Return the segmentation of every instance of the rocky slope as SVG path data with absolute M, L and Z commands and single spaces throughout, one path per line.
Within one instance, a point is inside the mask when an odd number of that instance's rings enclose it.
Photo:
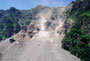
M 35 15 L 36 19 L 35 21 L 31 21 L 31 23 L 23 28 L 19 33 L 11 37 L 0 43 L 0 61 L 80 61 L 80 59 L 74 56 L 67 51 L 66 52 L 63 48 L 62 50 L 61 44 L 62 46 L 61 42 L 66 32 L 68 32 L 70 27 L 73 23 L 71 19 L 69 19 L 67 20 L 66 12 L 67 8 L 66 7 L 58 8 L 51 8 L 43 6 L 41 6 L 42 10 L 37 14 Z M 69 20 L 69 24 L 68 22 Z

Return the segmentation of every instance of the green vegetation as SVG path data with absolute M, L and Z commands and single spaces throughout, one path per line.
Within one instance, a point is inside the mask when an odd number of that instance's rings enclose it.
M 27 10 L 20 10 L 16 9 L 13 7 L 9 8 L 11 9 L 5 10 L 0 10 L 0 42 L 2 40 L 6 40 L 4 39 L 8 38 L 17 33 L 25 26 L 29 24 L 31 21 L 31 20 L 35 20 L 35 16 L 38 12 L 37 9 Z
M 71 31 L 68 33 L 67 34 L 63 40 L 62 44 L 63 42 L 63 46 L 62 47 L 67 50 L 71 52 L 73 54 L 85 61 L 90 61 L 89 57 L 90 59 L 90 42 L 89 44 L 90 40 L 90 35 L 88 34 L 86 34 L 83 32 L 84 31 L 79 28 L 72 27 Z
M 67 50 L 69 51 L 74 55 L 80 58 L 81 58 L 82 61 L 90 61 L 90 9 L 87 7 L 90 6 L 90 1 L 88 0 L 83 0 L 85 1 L 76 0 L 78 1 L 74 1 L 76 2 L 72 4 L 74 4 L 72 9 L 71 10 L 70 14 L 69 12 L 70 17 L 74 20 L 74 24 L 69 32 L 67 33 L 62 42 L 62 47 Z M 75 10 L 76 9 L 78 10 Z
M 35 20 L 38 19 L 34 16 L 41 11 L 39 10 L 45 9 L 41 6 L 39 6 L 30 10 L 20 10 L 16 9 L 13 7 L 9 8 L 11 9 L 5 10 L 0 10 L 0 41 L 2 40 L 6 40 L 4 39 L 8 38 L 17 33 L 24 27 L 29 24 L 30 24 L 31 20 Z
M 85 11 L 87 12 L 83 12 L 80 16 L 85 17 L 85 16 L 90 17 L 90 11 Z

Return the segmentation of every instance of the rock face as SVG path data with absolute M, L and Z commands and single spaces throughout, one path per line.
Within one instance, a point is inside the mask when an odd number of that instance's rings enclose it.
M 61 45 L 61 40 L 62 40 L 65 34 L 65 32 L 67 29 L 65 27 L 66 22 L 65 24 L 65 22 L 67 18 L 66 13 L 65 15 L 66 9 L 66 7 L 60 8 L 45 8 L 42 6 L 40 7 L 45 9 L 42 9 L 36 16 L 37 20 L 35 21 L 33 21 L 27 26 L 17 34 L 0 43 L 0 61 L 80 61 L 80 59 L 74 56 L 67 51 L 66 51 L 63 49 L 61 47 L 62 43 Z M 15 40 L 13 43 L 10 43 L 11 38 L 12 39 Z

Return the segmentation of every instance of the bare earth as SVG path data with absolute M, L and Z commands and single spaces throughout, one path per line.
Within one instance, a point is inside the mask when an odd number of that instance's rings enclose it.
M 51 8 L 50 10 L 48 9 L 49 10 L 44 12 L 46 13 L 41 13 L 45 11 L 44 10 L 39 14 L 37 15 L 40 16 L 40 20 L 39 18 L 38 21 L 40 25 L 40 31 L 36 34 L 32 37 L 34 38 L 29 38 L 27 35 L 24 39 L 19 35 L 23 32 L 22 31 L 15 35 L 16 36 L 10 37 L 13 38 L 16 40 L 14 43 L 10 43 L 9 40 L 10 38 L 0 43 L 0 61 L 80 61 L 80 59 L 75 56 L 74 56 L 67 51 L 63 49 L 62 50 L 61 43 L 61 42 L 64 36 L 63 32 L 61 31 L 63 27 L 63 24 L 65 20 L 64 18 L 61 18 L 63 16 L 64 16 L 63 13 L 64 9 L 65 10 L 66 9 L 62 8 L 56 10 L 61 12 L 57 14 L 61 16 L 60 18 L 56 18 L 58 19 L 56 19 L 52 21 L 50 20 L 46 20 L 50 18 L 49 16 L 53 16 L 49 13 L 52 13 L 53 11 Z M 45 24 L 47 23 L 45 22 L 49 22 L 47 21 L 52 22 L 52 25 L 47 27 Z M 57 33 L 58 29 L 59 29 L 59 32 L 60 30 L 62 34 Z M 54 15 L 56 13 L 53 13 L 53 14 Z M 53 24 L 54 22 L 54 26 Z

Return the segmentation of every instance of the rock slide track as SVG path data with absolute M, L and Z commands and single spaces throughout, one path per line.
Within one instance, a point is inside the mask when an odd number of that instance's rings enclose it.
M 65 10 L 66 12 L 66 7 L 60 8 L 52 8 L 41 6 L 42 9 L 43 7 L 45 8 L 41 10 L 36 16 L 37 19 L 34 22 L 34 20 L 30 23 L 31 24 L 27 26 L 17 34 L 0 43 L 0 61 L 80 61 L 80 59 L 74 56 L 67 51 L 62 48 L 61 45 L 62 45 L 61 42 L 65 34 L 65 30 L 66 30 L 64 26 L 65 26 L 65 22 L 67 17 L 66 18 Z M 10 41 L 11 39 L 13 43 L 10 43 Z

